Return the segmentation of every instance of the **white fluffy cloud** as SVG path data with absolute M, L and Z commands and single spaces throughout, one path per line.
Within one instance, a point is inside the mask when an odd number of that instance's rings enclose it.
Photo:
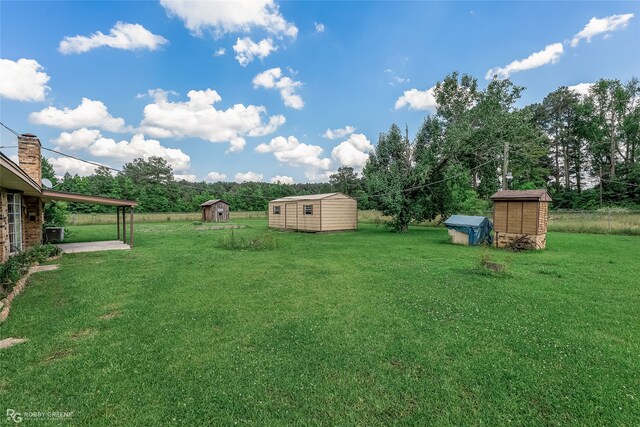
M 79 150 L 87 148 L 101 136 L 100 130 L 82 128 L 72 132 L 63 132 L 56 138 L 51 140 L 56 146 L 56 150 Z
M 273 132 L 287 120 L 281 115 L 270 116 L 268 122 L 263 122 L 263 115 L 267 114 L 264 106 L 236 104 L 226 110 L 217 110 L 213 105 L 222 99 L 216 91 L 211 89 L 197 91 L 192 89 L 187 95 L 190 101 L 182 102 L 169 102 L 165 92 L 156 92 L 155 102 L 145 106 L 141 129 L 152 137 L 165 138 L 197 137 L 212 142 L 230 142 L 230 151 L 241 151 L 245 145 L 245 136 L 263 136 Z
M 296 93 L 296 89 L 300 87 L 303 83 L 293 80 L 289 77 L 283 77 L 281 68 L 272 68 L 256 75 L 253 80 L 254 88 L 262 87 L 268 89 L 272 89 L 279 90 L 282 99 L 285 105 L 298 110 L 304 108 L 304 103 L 301 97 Z
M 271 183 L 277 183 L 290 185 L 295 183 L 293 178 L 289 176 L 284 176 L 279 175 L 272 177 L 270 180 Z
M 106 106 L 101 101 L 94 101 L 87 98 L 83 98 L 80 105 L 74 109 L 65 108 L 61 110 L 54 107 L 48 107 L 38 112 L 31 113 L 29 117 L 31 123 L 51 126 L 63 129 L 74 129 L 94 127 L 113 132 L 124 132 L 128 131 L 123 118 L 114 118 L 108 111 Z
M 365 164 L 369 156 L 369 152 L 373 150 L 373 146 L 367 137 L 363 134 L 352 134 L 347 140 L 342 142 L 332 150 L 332 158 L 342 166 L 347 166 L 352 167 L 357 171 L 361 171 Z
M 178 181 L 178 180 L 182 180 L 190 182 L 197 182 L 197 176 L 194 174 L 174 174 L 174 179 Z
M 333 129 L 328 128 L 322 136 L 328 139 L 338 139 L 343 138 L 352 133 L 355 132 L 356 128 L 352 126 L 348 125 L 343 128 Z
M 568 89 L 573 92 L 579 95 L 583 96 L 588 95 L 590 90 L 593 85 L 593 83 L 579 83 L 579 84 L 568 86 Z
M 223 47 L 218 49 L 214 52 L 214 56 L 218 57 L 223 56 L 226 54 L 226 49 Z
M 261 174 L 250 171 L 249 171 L 245 173 L 239 173 L 235 174 L 235 181 L 240 183 L 243 182 L 261 182 L 263 179 L 263 175 Z
M 305 172 L 305 176 L 309 182 L 327 182 L 330 180 L 330 176 L 337 172 L 334 170 L 325 170 L 321 171 L 315 170 L 310 170 Z
M 58 177 L 64 176 L 67 172 L 73 175 L 87 176 L 93 174 L 97 168 L 97 166 L 75 159 L 66 157 L 60 157 L 56 158 L 49 158 L 48 161 L 53 167 Z
M 119 142 L 109 138 L 100 138 L 88 147 L 88 152 L 97 157 L 109 158 L 123 162 L 129 162 L 136 158 L 142 158 L 147 159 L 150 157 L 155 156 L 164 158 L 175 171 L 182 171 L 188 169 L 190 165 L 190 157 L 179 149 L 168 148 L 161 145 L 159 141 L 155 140 L 145 140 L 144 135 L 140 134 L 135 134 L 130 141 L 123 140 Z
M 256 28 L 265 30 L 273 34 L 295 38 L 298 32 L 297 26 L 286 21 L 280 13 L 278 7 L 273 0 L 246 0 L 224 1 L 178 0 L 161 0 L 161 4 L 171 16 L 176 16 L 182 19 L 186 27 L 197 35 L 201 35 L 204 30 L 212 30 L 218 37 L 228 33 L 246 33 Z
M 35 60 L 31 59 L 22 58 L 16 61 L 6 59 L 0 59 L 0 96 L 10 99 L 21 101 L 44 101 L 49 87 L 46 85 L 51 78 L 43 71 L 44 67 Z
M 132 24 L 118 21 L 107 35 L 99 31 L 88 36 L 83 36 L 79 35 L 71 37 L 67 36 L 59 44 L 59 51 L 64 54 L 83 53 L 87 52 L 93 49 L 105 46 L 117 49 L 128 50 L 156 50 L 169 41 L 164 37 L 154 34 L 139 24 Z
M 606 35 L 614 31 L 624 29 L 635 15 L 633 14 L 622 14 L 620 15 L 614 15 L 603 18 L 599 18 L 593 17 L 580 32 L 575 35 L 571 41 L 571 47 L 577 47 L 581 40 L 584 39 L 589 43 L 593 37 L 602 34 Z
M 316 33 L 321 33 L 325 31 L 325 28 L 324 24 L 320 23 L 314 22 L 314 25 Z
M 399 109 L 408 105 L 410 110 L 435 110 L 437 106 L 435 95 L 435 87 L 422 91 L 415 89 L 404 91 L 403 95 L 396 100 L 395 109 Z
M 215 171 L 211 171 L 206 175 L 205 180 L 205 181 L 210 182 L 216 182 L 223 181 L 227 178 L 226 174 L 217 172 Z
M 256 43 L 249 37 L 242 38 L 238 38 L 232 49 L 236 52 L 235 60 L 238 60 L 239 64 L 244 67 L 257 58 L 263 59 L 268 56 L 273 52 L 277 50 L 277 47 L 273 45 L 273 40 L 270 38 L 264 39 Z
M 143 134 L 135 134 L 130 141 L 124 140 L 117 142 L 113 139 L 103 137 L 99 130 L 82 128 L 72 132 L 62 132 L 57 138 L 50 140 L 56 144 L 56 149 L 73 151 L 84 150 L 96 157 L 107 158 L 123 162 L 129 162 L 136 158 L 142 158 L 147 159 L 152 156 L 162 157 L 170 164 L 175 171 L 183 171 L 189 168 L 190 162 L 190 157 L 179 149 L 168 148 L 161 145 L 159 141 L 150 139 L 146 141 Z
M 293 135 L 286 138 L 279 136 L 272 139 L 269 144 L 261 144 L 256 147 L 255 151 L 259 153 L 272 153 L 277 160 L 285 164 L 296 166 L 302 166 L 320 170 L 325 170 L 330 168 L 332 161 L 328 158 L 320 158 L 323 150 L 320 146 L 301 143 Z
M 503 67 L 498 67 L 490 69 L 486 74 L 485 78 L 489 80 L 496 76 L 499 78 L 507 78 L 512 74 L 518 72 L 536 68 L 550 63 L 553 64 L 558 62 L 560 57 L 564 51 L 563 43 L 554 43 L 549 45 L 548 45 L 542 50 L 534 53 L 524 59 L 514 61 Z

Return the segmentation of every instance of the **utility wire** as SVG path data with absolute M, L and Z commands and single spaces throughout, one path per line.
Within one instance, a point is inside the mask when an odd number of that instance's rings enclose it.
M 438 181 L 434 181 L 411 187 L 384 193 L 379 193 L 368 196 L 370 197 L 379 197 L 416 190 L 445 182 L 453 178 L 452 176 Z M 122 172 L 122 170 L 104 165 L 99 163 L 87 160 L 52 149 L 43 146 L 42 149 L 76 160 L 99 167 L 103 167 L 118 172 Z M 267 200 L 269 198 L 265 196 L 244 194 L 230 193 L 235 197 L 245 197 L 263 199 Z M 633 183 L 602 178 L 603 181 L 620 183 L 628 186 L 639 187 L 639 185 Z M 474 171 L 492 162 L 497 161 L 496 159 L 491 159 L 470 169 L 469 171 Z M 0 125 L 12 133 L 16 136 L 20 136 L 20 134 L 0 121 Z M 190 183 L 186 182 L 180 185 L 194 186 L 200 183 Z M 0 146 L 0 148 L 18 148 L 18 146 Z M 466 171 L 460 174 L 466 174 Z
M 118 172 L 122 172 L 120 171 L 122 170 L 114 168 L 98 163 L 80 158 L 75 156 L 60 152 L 50 148 L 42 147 L 42 149 L 67 157 L 80 161 L 90 164 L 95 166 L 102 167 Z
M 0 122 L 0 125 L 12 133 L 16 136 L 20 136 L 20 134 L 15 131 L 4 124 L 5 123 Z

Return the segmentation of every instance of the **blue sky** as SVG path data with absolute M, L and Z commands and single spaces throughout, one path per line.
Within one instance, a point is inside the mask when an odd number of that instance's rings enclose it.
M 0 2 L 0 117 L 10 128 L 39 135 L 43 146 L 118 168 L 135 157 L 162 155 L 173 165 L 177 175 L 192 180 L 280 180 L 284 182 L 324 181 L 339 165 L 350 165 L 359 170 L 380 133 L 393 123 L 408 124 L 411 135 L 435 106 L 428 90 L 452 70 L 474 75 L 484 87 L 489 70 L 526 87 L 520 105 L 537 102 L 561 85 L 571 86 L 593 82 L 602 77 L 625 80 L 640 75 L 640 46 L 639 2 L 278 2 L 259 0 L 247 2 L 192 2 L 180 0 L 93 2 Z M 93 167 L 47 152 L 58 172 L 89 174 Z M 15 137 L 3 129 L 0 145 L 15 145 Z M 15 155 L 15 149 L 2 149 L 7 155 Z M 328 128 L 334 130 L 332 139 L 325 134 Z

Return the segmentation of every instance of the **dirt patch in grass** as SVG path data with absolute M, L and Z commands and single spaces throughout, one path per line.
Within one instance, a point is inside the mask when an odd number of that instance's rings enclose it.
M 107 320 L 112 319 L 119 316 L 121 314 L 117 311 L 114 311 L 110 312 L 101 316 L 100 317 L 101 320 Z
M 97 334 L 97 330 L 93 329 L 86 329 L 72 333 L 69 335 L 70 339 L 75 340 L 77 340 L 93 336 Z
M 27 341 L 27 339 L 23 338 L 15 338 L 11 337 L 4 339 L 0 340 L 0 349 L 2 349 L 10 347 L 17 344 L 22 343 Z
M 41 363 L 46 364 L 54 362 L 57 360 L 63 359 L 70 356 L 73 352 L 69 349 L 62 349 L 64 350 L 59 350 L 51 353 L 46 356 L 46 357 L 42 359 Z
M 391 367 L 395 369 L 400 369 L 404 368 L 404 366 L 402 362 L 398 360 L 394 359 L 390 361 L 390 363 Z

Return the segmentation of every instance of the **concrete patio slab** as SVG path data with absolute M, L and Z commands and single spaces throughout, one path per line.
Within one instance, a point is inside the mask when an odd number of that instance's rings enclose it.
M 127 250 L 131 249 L 129 245 L 117 240 L 115 241 L 85 242 L 79 243 L 72 243 L 56 244 L 57 247 L 61 249 L 63 253 L 71 254 L 72 253 L 78 253 L 102 251 L 117 250 Z
M 46 271 L 53 271 L 58 269 L 60 265 L 39 265 L 30 268 L 30 272 L 33 273 L 41 272 Z
M 27 339 L 23 338 L 15 338 L 11 337 L 4 339 L 0 340 L 0 349 L 2 349 L 10 347 L 17 344 L 22 343 L 27 341 Z

